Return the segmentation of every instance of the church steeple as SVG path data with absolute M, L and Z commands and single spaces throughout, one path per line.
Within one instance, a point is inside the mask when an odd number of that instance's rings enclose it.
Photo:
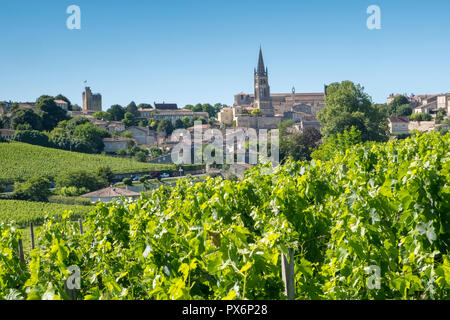
M 274 110 L 272 104 L 272 100 L 270 94 L 270 88 L 268 78 L 268 73 L 267 68 L 265 68 L 261 47 L 260 47 L 258 63 L 257 69 L 255 70 L 254 81 L 254 87 L 255 91 L 254 100 L 254 107 L 259 108 L 263 116 L 274 116 Z
M 260 47 L 258 63 L 257 72 L 258 75 L 265 75 L 267 74 L 267 70 L 264 65 L 263 55 L 262 52 L 262 48 Z

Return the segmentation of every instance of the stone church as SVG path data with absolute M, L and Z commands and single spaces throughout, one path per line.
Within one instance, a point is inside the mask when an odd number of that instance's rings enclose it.
M 271 93 L 268 76 L 268 70 L 265 66 L 261 47 L 257 67 L 254 71 L 254 94 L 240 93 L 234 96 L 234 104 L 231 109 L 223 110 L 219 116 L 219 119 L 228 119 L 223 123 L 230 124 L 234 121 L 237 127 L 245 127 L 259 129 L 275 129 L 281 121 L 291 119 L 295 122 L 308 121 L 313 121 L 317 122 L 315 118 L 316 113 L 325 107 L 324 98 L 324 93 L 296 93 L 294 87 L 291 93 Z M 250 113 L 255 109 L 259 109 L 259 115 L 254 115 Z

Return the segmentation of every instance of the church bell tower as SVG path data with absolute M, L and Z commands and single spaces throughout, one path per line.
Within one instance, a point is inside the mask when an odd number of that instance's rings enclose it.
M 258 64 L 257 68 L 254 72 L 254 81 L 255 97 L 254 104 L 255 108 L 259 108 L 262 115 L 267 116 L 274 116 L 274 109 L 272 104 L 272 100 L 270 96 L 270 87 L 268 81 L 268 71 L 266 67 L 265 69 L 262 52 L 262 49 L 260 48 Z

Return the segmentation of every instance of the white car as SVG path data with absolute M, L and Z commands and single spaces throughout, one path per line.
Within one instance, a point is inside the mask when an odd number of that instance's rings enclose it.
M 169 178 L 170 176 L 170 175 L 166 173 L 163 173 L 159 176 L 162 178 Z

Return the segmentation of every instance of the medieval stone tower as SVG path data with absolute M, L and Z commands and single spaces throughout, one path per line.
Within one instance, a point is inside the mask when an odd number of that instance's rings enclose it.
M 260 47 L 258 66 L 254 73 L 254 84 L 255 94 L 254 107 L 259 109 L 262 115 L 270 117 L 274 116 L 274 109 L 272 104 L 272 100 L 270 96 L 270 87 L 268 81 L 268 69 L 264 65 L 263 57 L 262 53 L 262 49 Z
M 82 97 L 83 101 L 83 110 L 86 111 L 102 111 L 102 98 L 101 94 L 92 94 L 92 93 L 89 87 L 86 87 L 84 92 L 83 93 Z

